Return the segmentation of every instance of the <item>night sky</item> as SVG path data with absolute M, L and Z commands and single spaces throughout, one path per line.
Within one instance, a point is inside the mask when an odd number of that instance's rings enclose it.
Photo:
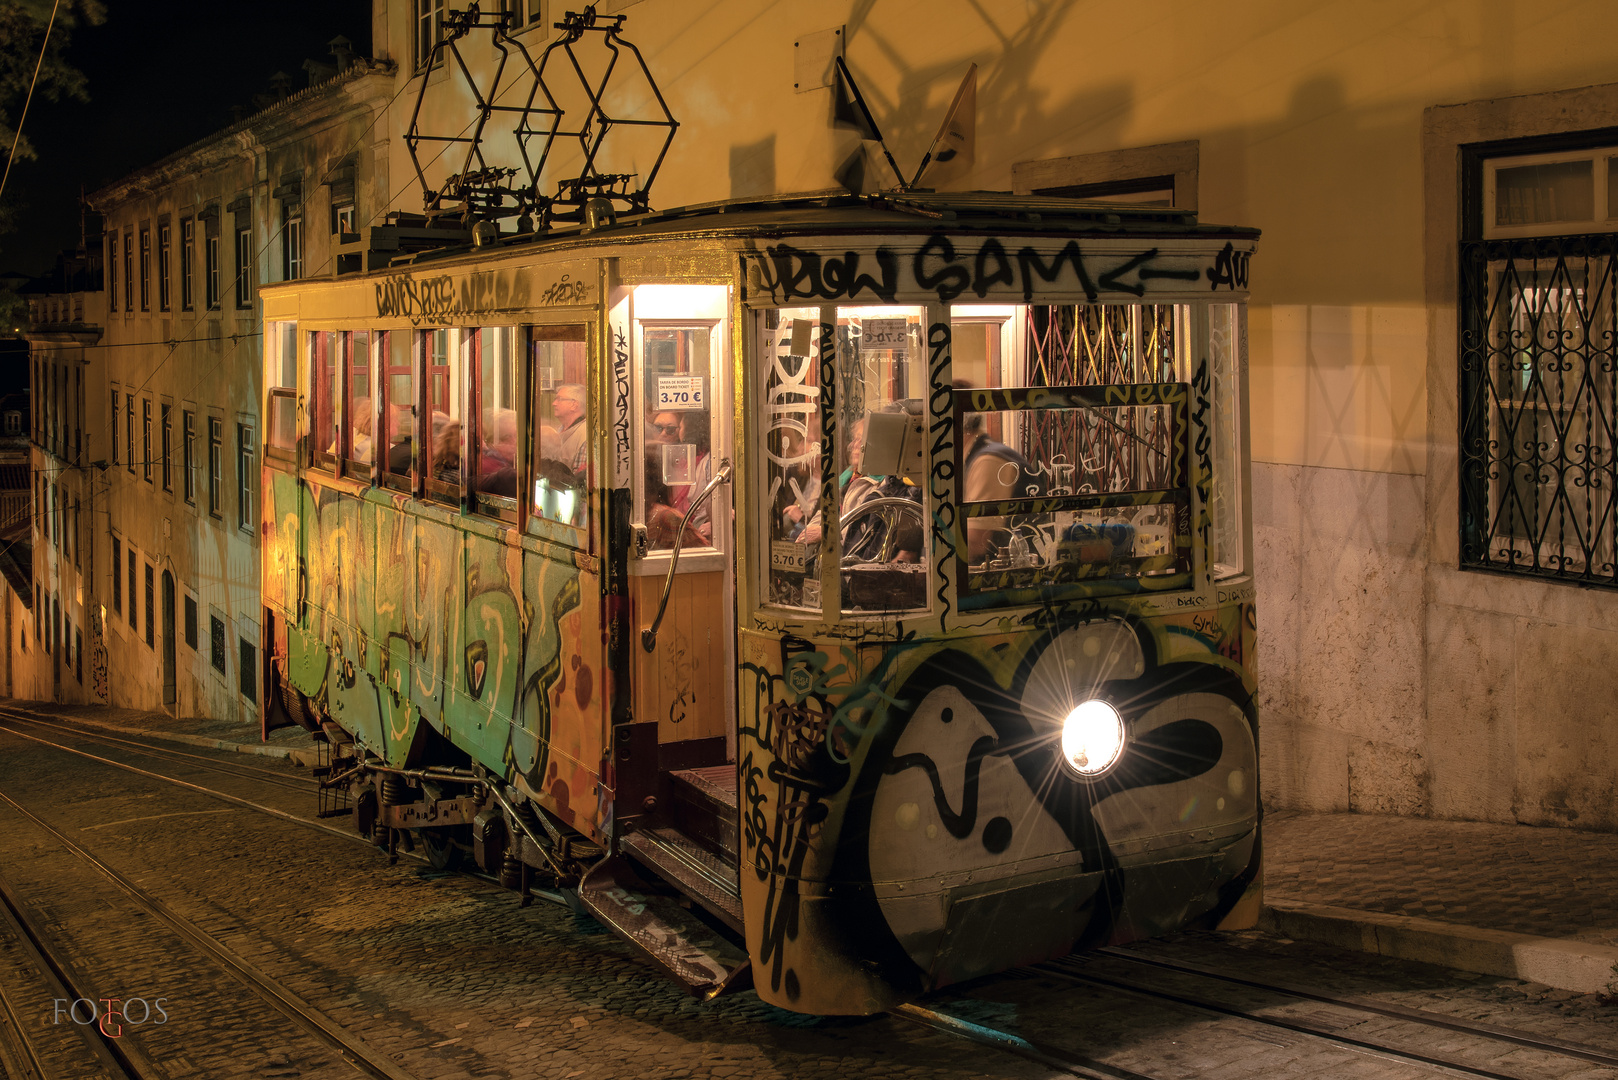
M 231 5 L 212 0 L 106 0 L 107 20 L 101 27 L 80 27 L 73 35 L 67 58 L 88 76 L 90 103 L 33 101 L 23 128 L 40 157 L 14 164 L 3 198 L 19 212 L 17 231 L 0 237 L 0 270 L 38 274 L 50 268 L 57 251 L 79 241 L 78 197 L 232 123 L 232 104 L 250 111 L 253 94 L 269 93 L 269 78 L 279 70 L 291 75 L 293 91 L 306 87 L 305 58 L 330 63 L 328 41 L 340 34 L 350 39 L 357 54 L 370 55 L 370 0 L 286 0 L 274 5 Z

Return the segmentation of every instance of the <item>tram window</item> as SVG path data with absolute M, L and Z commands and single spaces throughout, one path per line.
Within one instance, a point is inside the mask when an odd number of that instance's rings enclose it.
M 821 439 L 819 329 L 819 308 L 793 308 L 761 312 L 764 423 L 760 427 L 763 440 L 764 504 L 770 508 L 766 537 L 769 555 L 765 593 L 770 604 L 819 612 L 821 605 L 820 577 L 807 573 L 811 555 L 817 555 L 818 535 L 807 536 L 809 524 L 818 514 L 821 485 Z
M 549 325 L 530 328 L 530 356 L 533 402 L 530 417 L 532 432 L 532 489 L 530 513 L 539 518 L 581 528 L 586 525 L 592 476 L 588 417 L 586 328 L 581 325 Z
M 713 475 L 712 417 L 713 413 L 712 384 L 714 329 L 707 325 L 682 327 L 642 326 L 642 383 L 645 395 L 645 474 L 642 489 L 642 516 L 651 550 L 672 550 L 682 518 Z M 713 547 L 712 500 L 699 506 L 686 524 L 684 547 Z
M 921 415 L 927 391 L 927 369 L 922 337 L 922 309 L 918 307 L 838 308 L 836 334 L 838 507 L 843 609 L 851 614 L 924 609 L 928 606 L 927 541 L 929 517 L 924 476 L 874 475 L 865 472 L 864 448 L 871 414 Z M 804 530 L 818 540 L 817 521 Z
M 420 331 L 423 346 L 427 396 L 428 423 L 425 432 L 425 460 L 424 467 L 427 495 L 444 502 L 459 503 L 461 494 L 462 421 L 460 403 L 461 358 L 454 338 L 461 335 L 446 329 Z
M 296 323 L 274 322 L 266 327 L 266 346 L 270 359 L 266 366 L 269 386 L 268 444 L 271 450 L 291 453 L 295 451 L 296 437 L 297 373 L 297 338 Z
M 519 435 L 516 406 L 517 336 L 516 327 L 486 327 L 476 330 L 471 343 L 472 365 L 470 384 L 473 397 L 470 411 L 476 427 L 470 441 L 475 507 L 483 512 L 515 521 Z
M 347 373 L 343 413 L 346 421 L 347 437 L 342 448 L 346 463 L 345 472 L 365 478 L 370 477 L 373 446 L 372 435 L 375 409 L 372 394 L 370 367 L 371 361 L 371 334 L 367 330 L 343 334 Z
M 1233 304 L 1213 304 L 1208 307 L 1209 328 L 1208 365 L 1211 374 L 1204 389 L 1210 396 L 1210 406 L 1205 414 L 1212 429 L 1212 476 L 1208 487 L 1209 541 L 1205 559 L 1216 581 L 1247 573 L 1241 485 L 1243 448 L 1240 442 L 1242 410 L 1239 377 L 1244 365 L 1239 307 Z
M 961 596 L 1001 592 L 1005 602 L 1026 602 L 1048 586 L 1112 581 L 1127 589 L 1138 587 L 1134 579 L 1190 574 L 1190 462 L 1185 439 L 1188 424 L 1190 309 L 1182 305 L 1057 305 L 1005 309 L 962 305 L 951 310 L 959 347 L 954 364 L 961 467 L 959 493 L 965 536 Z M 1041 388 L 1068 388 L 1053 394 Z
M 383 332 L 380 336 L 381 389 L 384 397 L 382 413 L 386 451 L 382 461 L 386 480 L 390 486 L 408 490 L 412 466 L 416 405 L 415 384 L 411 333 L 406 332 Z
M 310 382 L 310 399 L 307 407 L 310 419 L 309 436 L 311 466 L 333 468 L 336 458 L 335 451 L 338 432 L 338 406 L 341 369 L 337 351 L 337 335 L 330 331 L 318 331 L 309 334 Z

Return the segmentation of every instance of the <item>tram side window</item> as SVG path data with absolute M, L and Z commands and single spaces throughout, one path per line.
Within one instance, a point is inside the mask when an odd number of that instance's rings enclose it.
M 295 323 L 278 322 L 269 324 L 266 330 L 267 351 L 271 358 L 267 366 L 269 377 L 269 402 L 268 445 L 272 450 L 290 454 L 295 452 L 296 437 L 297 373 L 297 332 Z
M 309 333 L 310 399 L 308 403 L 310 455 L 312 467 L 334 468 L 336 458 L 335 450 L 338 433 L 338 406 L 341 369 L 338 354 L 338 335 L 330 331 L 318 331 Z
M 343 414 L 345 418 L 346 436 L 342 450 L 346 462 L 345 473 L 368 478 L 371 474 L 373 445 L 372 434 L 375 410 L 371 385 L 371 335 L 368 330 L 343 334 L 347 373 Z
M 415 382 L 411 333 L 405 332 L 383 332 L 380 336 L 381 389 L 384 396 L 382 416 L 385 453 L 381 460 L 389 486 L 408 490 L 412 466 L 416 405 Z
M 1209 395 L 1210 407 L 1203 412 L 1212 428 L 1212 477 L 1208 487 L 1209 547 L 1205 558 L 1216 581 L 1248 572 L 1241 487 L 1243 447 L 1240 442 L 1242 407 L 1240 400 L 1240 374 L 1244 366 L 1244 343 L 1238 304 L 1211 304 L 1208 308 L 1208 375 L 1199 370 L 1193 374 L 1193 391 Z
M 513 327 L 482 327 L 471 334 L 471 413 L 476 428 L 470 441 L 475 509 L 514 521 L 518 483 L 517 474 L 519 438 L 517 409 L 517 329 Z
M 922 335 L 923 310 L 918 307 L 838 308 L 836 336 L 837 468 L 842 606 L 850 614 L 924 609 L 928 606 L 927 541 L 930 520 L 924 477 L 887 473 L 867 461 L 865 452 L 874 416 L 920 417 L 928 390 L 928 373 Z
M 446 329 L 421 330 L 427 397 L 428 423 L 424 432 L 426 460 L 423 466 L 428 496 L 445 502 L 458 503 L 460 499 L 461 473 L 462 423 L 460 400 L 461 356 L 454 339 L 459 333 Z
M 532 468 L 530 513 L 539 518 L 581 528 L 586 525 L 593 474 L 590 450 L 588 406 L 588 359 L 586 329 L 583 325 L 552 325 L 530 327 L 530 357 L 533 400 L 530 416 L 532 435 Z
M 712 417 L 712 358 L 716 335 L 712 326 L 642 326 L 646 430 L 642 516 L 651 550 L 672 550 L 684 516 L 713 476 Z M 684 549 L 713 546 L 712 499 L 693 511 L 685 527 Z
M 955 363 L 955 407 L 960 426 L 960 498 L 966 545 L 961 554 L 963 603 L 993 592 L 995 602 L 1031 602 L 1044 588 L 1081 583 L 1138 589 L 1140 579 L 1188 575 L 1191 569 L 1189 423 L 1190 310 L 1182 305 L 1045 305 L 1007 310 L 965 305 L 952 309 L 961 345 Z
M 760 363 L 766 368 L 760 381 L 764 389 L 763 422 L 760 426 L 765 491 L 763 502 L 770 510 L 767 526 L 768 567 L 765 594 L 770 604 L 812 611 L 821 610 L 821 578 L 807 572 L 811 556 L 818 556 L 818 535 L 805 535 L 818 513 L 821 488 L 821 405 L 818 307 L 762 311 Z

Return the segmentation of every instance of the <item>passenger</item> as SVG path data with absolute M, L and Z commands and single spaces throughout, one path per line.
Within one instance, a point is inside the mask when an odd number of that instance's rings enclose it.
M 374 421 L 372 399 L 366 395 L 352 399 L 351 452 L 350 459 L 369 464 L 372 459 L 373 442 L 372 437 Z
M 683 515 L 697 496 L 702 492 L 712 478 L 713 466 L 711 451 L 709 417 L 705 411 L 694 410 L 680 413 L 678 443 L 693 445 L 695 458 L 691 482 L 687 484 L 670 485 L 672 492 L 672 506 Z M 712 541 L 711 498 L 694 512 L 688 525 L 702 536 L 705 545 Z
M 648 423 L 645 440 L 647 445 L 672 444 L 678 442 L 679 428 L 679 412 L 664 410 L 655 414 Z
M 414 418 L 409 413 L 408 407 L 401 407 L 394 410 L 392 424 L 393 440 L 389 447 L 386 461 L 389 472 L 396 475 L 409 476 L 412 466 Z
M 896 476 L 868 476 L 861 471 L 865 443 L 866 421 L 863 417 L 851 428 L 848 446 L 849 467 L 838 477 L 842 494 L 839 509 L 839 519 L 845 529 L 843 551 L 844 561 L 866 562 L 876 559 L 881 553 L 887 539 L 888 525 L 883 515 L 875 513 L 860 514 L 861 507 L 879 498 L 902 498 L 921 503 L 921 490 L 907 478 Z M 917 516 L 906 513 L 897 517 L 892 562 L 917 562 L 924 541 Z M 796 539 L 799 544 L 818 545 L 823 532 L 821 516 L 817 508 Z M 789 518 L 795 508 L 788 508 Z M 899 411 L 890 406 L 887 411 Z
M 648 536 L 649 550 L 672 550 L 679 531 L 683 513 L 673 507 L 670 489 L 662 477 L 661 455 L 654 450 L 649 450 L 644 457 L 645 524 Z M 709 546 L 709 538 L 698 532 L 691 523 L 687 523 L 682 544 L 684 548 Z
M 514 468 L 518 447 L 517 415 L 514 409 L 498 408 L 490 411 L 485 433 L 487 437 L 485 444 L 481 449 L 479 470 L 480 476 L 486 477 L 507 468 Z
M 547 453 L 561 461 L 576 474 L 583 474 L 588 455 L 587 427 L 585 423 L 586 409 L 586 390 L 580 384 L 561 384 L 555 388 L 552 404 L 552 411 L 557 421 L 558 438 L 553 444 L 556 448 L 554 454 Z
M 431 461 L 435 477 L 441 482 L 458 484 L 460 480 L 461 422 L 443 412 L 433 412 L 432 419 Z
M 986 416 L 980 412 L 966 412 L 962 422 L 962 435 L 964 447 L 964 473 L 961 497 L 963 502 L 989 502 L 1023 497 L 1037 493 L 1021 490 L 1019 480 L 1032 474 L 1029 463 L 1021 453 L 988 437 L 986 430 Z M 968 564 L 983 563 L 996 547 L 1010 542 L 1006 519 L 999 517 L 968 517 L 967 522 Z M 955 390 L 975 389 L 967 380 L 955 380 Z

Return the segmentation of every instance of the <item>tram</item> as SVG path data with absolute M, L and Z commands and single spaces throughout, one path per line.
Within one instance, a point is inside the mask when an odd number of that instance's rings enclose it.
M 437 862 L 466 857 L 520 891 L 558 889 L 699 995 L 753 986 L 767 1003 L 812 1014 L 868 1014 L 959 981 L 1080 949 L 1191 928 L 1247 928 L 1259 913 L 1261 870 L 1245 377 L 1247 269 L 1257 231 L 1203 224 L 1185 210 L 1002 194 L 913 192 L 783 197 L 684 208 L 418 248 L 370 270 L 264 287 L 266 436 L 261 505 L 267 726 L 297 721 L 332 744 L 328 797 L 381 845 L 421 844 Z

